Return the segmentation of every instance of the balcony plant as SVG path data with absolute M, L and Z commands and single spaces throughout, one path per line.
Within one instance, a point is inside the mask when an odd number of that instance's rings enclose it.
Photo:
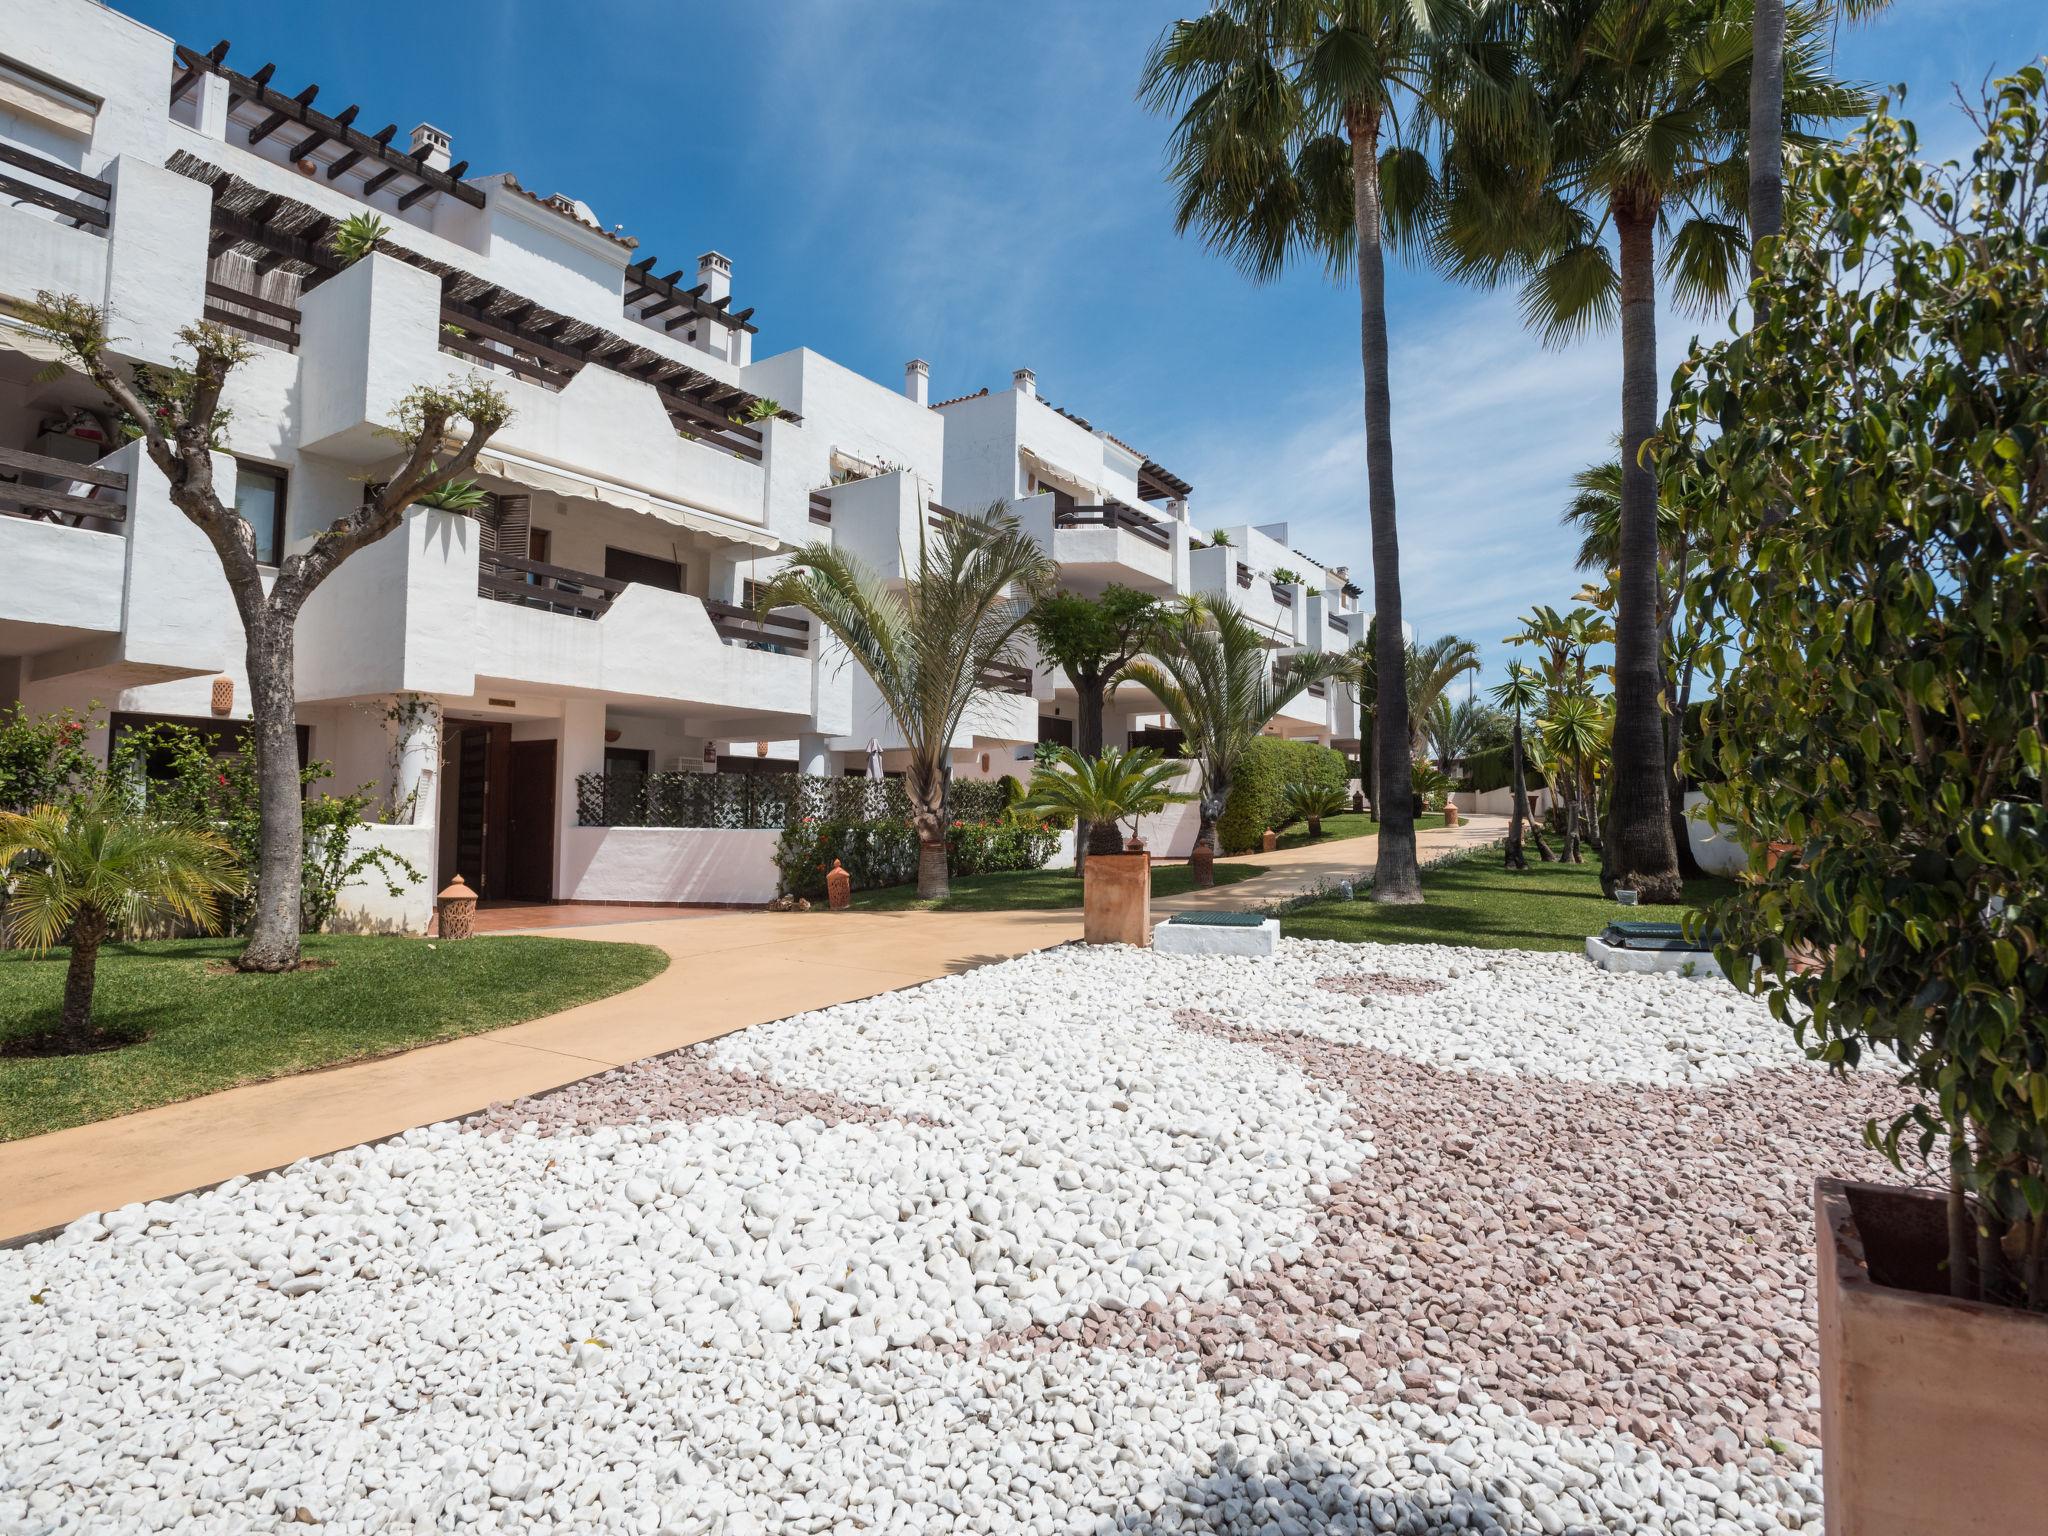
M 1946 1192 L 1822 1183 L 1817 1197 L 1825 1492 L 1830 1528 L 1872 1533 L 2018 1530 L 2040 1524 L 2040 1450 L 2048 1426 L 2048 1170 L 2048 603 L 2048 334 L 2048 83 L 2032 66 L 1999 83 L 1972 116 L 1982 141 L 1963 167 L 1920 162 L 1913 127 L 1881 111 L 1849 142 L 1819 152 L 1802 168 L 1783 236 L 1760 253 L 1771 302 L 1750 334 L 1693 355 L 1680 372 L 1663 452 L 1684 455 L 1707 475 L 1701 570 L 1687 592 L 1712 687 L 1689 758 L 1717 825 L 1748 846 L 1749 877 L 1707 910 L 1730 979 L 1765 999 L 1817 1061 L 1897 1072 L 1910 1102 L 1862 1133 L 1910 1179 L 1933 1178 Z
M 1173 787 L 1181 768 L 1149 747 L 1123 751 L 1111 748 L 1092 758 L 1061 746 L 1041 755 L 1024 808 L 1046 815 L 1069 814 L 1090 826 L 1088 859 L 1083 876 L 1084 938 L 1090 944 L 1127 943 L 1142 946 L 1150 943 L 1150 856 L 1136 836 L 1138 819 L 1190 798 Z M 1132 839 L 1126 844 L 1119 828 L 1129 821 Z
M 948 517 L 936 531 L 922 528 L 913 575 L 895 587 L 858 559 L 822 540 L 799 545 L 780 574 L 761 587 L 755 606 L 763 614 L 782 606 L 802 606 L 830 631 L 871 679 L 909 749 L 905 784 L 919 837 L 918 886 L 921 899 L 948 895 L 946 792 L 954 740 L 990 691 L 984 680 L 993 669 L 1017 664 L 1017 643 L 1035 603 L 1050 593 L 1057 567 L 999 502 L 979 515 Z

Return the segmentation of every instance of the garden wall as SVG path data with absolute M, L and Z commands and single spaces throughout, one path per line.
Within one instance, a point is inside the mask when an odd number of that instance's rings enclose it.
M 410 880 L 401 873 L 388 880 L 373 868 L 342 887 L 330 930 L 345 933 L 424 933 L 432 916 L 436 889 L 434 885 L 437 831 L 433 825 L 362 823 L 351 834 L 352 851 L 378 845 L 408 860 L 419 874 Z M 395 898 L 390 894 L 394 883 L 402 893 Z
M 572 901 L 758 905 L 772 901 L 777 893 L 776 848 L 781 835 L 776 829 L 572 826 L 564 829 L 563 878 L 557 899 Z

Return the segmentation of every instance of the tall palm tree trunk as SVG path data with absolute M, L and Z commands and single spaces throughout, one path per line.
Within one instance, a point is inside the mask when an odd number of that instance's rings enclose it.
M 1756 276 L 1758 241 L 1781 233 L 1783 216 L 1783 155 L 1782 122 L 1786 20 L 1785 0 L 1755 0 L 1753 11 L 1753 55 L 1750 91 L 1748 208 L 1750 232 L 1750 274 Z
M 1348 113 L 1361 303 L 1361 340 L 1375 610 L 1377 680 L 1374 813 L 1379 825 L 1372 897 L 1379 902 L 1410 904 L 1422 902 L 1415 834 L 1405 644 L 1403 633 L 1391 423 L 1391 395 L 1377 142 L 1378 114 L 1356 105 Z
M 301 769 L 296 724 L 294 649 L 296 612 L 266 602 L 256 614 L 245 616 L 247 635 L 245 654 L 250 688 L 261 818 L 257 886 L 249 941 L 237 963 L 243 971 L 278 972 L 297 968 L 301 958 L 300 937 L 304 840 Z
M 108 930 L 107 918 L 97 907 L 86 906 L 80 909 L 72 927 L 69 959 L 58 1033 L 67 1048 L 77 1050 L 87 1049 L 93 1038 L 92 1011 L 96 977 L 97 954 Z
M 1511 753 L 1512 794 L 1511 823 L 1506 845 L 1504 861 L 1507 868 L 1519 870 L 1527 868 L 1524 850 L 1524 826 L 1528 819 L 1528 807 L 1523 752 L 1523 738 L 1521 713 L 1518 707 L 1514 717 Z
M 1099 674 L 1084 673 L 1073 677 L 1077 697 L 1075 747 L 1080 756 L 1093 760 L 1101 756 L 1103 746 L 1104 680 Z M 1075 824 L 1075 872 L 1077 877 L 1085 874 L 1085 863 L 1093 824 L 1086 818 L 1077 816 Z
M 942 768 L 921 761 L 914 754 L 906 772 L 905 787 L 911 802 L 911 819 L 919 839 L 917 888 L 919 899 L 942 899 L 950 894 L 947 834 L 947 777 Z
M 1656 350 L 1654 240 L 1657 211 L 1652 201 L 1619 202 L 1614 211 L 1619 240 L 1623 366 L 1620 567 L 1615 633 L 1615 708 L 1610 821 L 1603 843 L 1604 885 L 1636 889 L 1645 903 L 1676 903 L 1682 896 L 1670 815 L 1661 697 L 1662 663 L 1658 614 L 1660 548 L 1654 472 L 1641 461 L 1641 448 L 1657 427 L 1659 387 Z

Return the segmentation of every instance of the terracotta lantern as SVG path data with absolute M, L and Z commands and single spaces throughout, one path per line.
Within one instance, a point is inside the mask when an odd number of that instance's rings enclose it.
M 843 911 L 850 909 L 850 893 L 851 881 L 849 873 L 845 871 L 840 860 L 835 858 L 831 869 L 825 877 L 830 910 Z
M 1366 801 L 1362 790 L 1354 790 L 1351 800 L 1351 806 L 1353 814 L 1363 814 L 1366 809 Z
M 1454 802 L 1446 801 L 1444 813 L 1446 827 L 1455 827 L 1460 825 L 1461 813 L 1458 806 Z
M 1277 843 L 1277 834 L 1273 829 L 1267 828 L 1263 834 L 1262 841 L 1262 849 L 1266 852 L 1276 851 Z
M 1213 885 L 1214 850 L 1205 842 L 1197 842 L 1189 856 L 1189 863 L 1195 887 L 1207 888 Z
M 234 682 L 231 677 L 223 675 L 215 678 L 211 686 L 211 711 L 216 716 L 227 716 L 233 711 Z
M 467 939 L 473 937 L 473 925 L 478 897 L 457 872 L 449 885 L 438 894 L 436 901 L 439 937 L 445 940 Z

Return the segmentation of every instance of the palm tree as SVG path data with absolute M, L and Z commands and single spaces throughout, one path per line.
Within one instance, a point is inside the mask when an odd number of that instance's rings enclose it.
M 1490 706 L 1471 698 L 1454 704 L 1447 695 L 1438 695 L 1429 711 L 1426 724 L 1427 741 L 1441 770 L 1449 775 L 1458 762 L 1475 752 L 1498 743 L 1500 715 Z
M 1131 662 L 1126 674 L 1162 702 L 1184 735 L 1184 748 L 1198 763 L 1201 775 L 1198 844 L 1212 859 L 1217 845 L 1216 824 L 1226 805 L 1239 761 L 1275 715 L 1307 687 L 1342 677 L 1358 665 L 1351 653 L 1309 653 L 1289 657 L 1284 666 L 1275 667 L 1261 631 L 1226 600 L 1190 598 L 1178 605 L 1155 633 L 1152 658 Z
M 69 936 L 70 954 L 62 1012 L 52 1043 L 62 1051 L 86 1051 L 103 1042 L 91 1026 L 98 951 L 110 933 L 161 918 L 183 920 L 206 932 L 216 927 L 220 896 L 241 890 L 243 882 L 230 847 L 213 831 L 170 821 L 131 809 L 117 789 L 104 786 L 70 803 L 42 805 L 25 813 L 0 813 L 0 871 L 12 870 L 7 911 L 13 941 L 41 953 Z
M 974 704 L 989 691 L 984 680 L 993 667 L 1015 662 L 1018 639 L 1034 604 L 1050 592 L 1057 567 L 999 502 L 980 515 L 951 517 L 919 543 L 917 573 L 896 590 L 855 557 L 820 541 L 800 545 L 780 574 L 762 587 L 757 607 L 802 606 L 833 634 L 869 676 L 910 750 L 905 785 L 920 843 L 918 890 L 920 898 L 944 897 L 949 891 L 945 805 L 953 741 Z
M 1594 767 L 1610 737 L 1613 716 L 1602 700 L 1589 693 L 1571 691 L 1552 694 L 1547 703 L 1547 712 L 1540 725 L 1546 748 L 1557 764 L 1559 776 L 1570 776 L 1572 792 L 1564 798 L 1565 823 L 1563 857 L 1566 862 L 1580 863 L 1581 804 L 1591 805 Z
M 1519 106 L 1521 132 L 1460 135 L 1454 143 L 1435 225 L 1436 249 L 1455 272 L 1483 281 L 1521 280 L 1524 315 L 1552 345 L 1619 319 L 1623 359 L 1613 795 L 1607 844 L 1608 879 L 1652 901 L 1675 902 L 1681 894 L 1665 756 L 1656 601 L 1659 546 L 1655 473 L 1641 451 L 1657 427 L 1660 390 L 1654 318 L 1659 257 L 1680 307 L 1698 314 L 1727 306 L 1734 294 L 1743 259 L 1752 0 L 1564 0 L 1561 4 L 1503 9 L 1511 44 L 1492 55 L 1510 77 L 1473 94 L 1493 123 L 1504 92 Z M 1804 45 L 1788 55 L 1781 120 L 1797 138 L 1806 122 L 1849 114 L 1861 98 L 1827 76 Z
M 1598 609 L 1581 605 L 1563 613 L 1548 605 L 1538 605 L 1524 620 L 1522 630 L 1508 637 L 1505 643 L 1536 646 L 1542 654 L 1541 671 L 1547 712 L 1556 712 L 1569 697 L 1590 698 L 1593 680 L 1607 669 L 1596 667 L 1590 661 L 1591 650 L 1614 639 L 1614 629 Z M 1577 863 L 1577 844 L 1586 790 L 1583 774 L 1574 771 L 1552 773 L 1552 787 L 1563 807 L 1570 828 L 1569 847 L 1571 860 Z
M 1316 839 L 1323 835 L 1322 822 L 1324 818 L 1342 814 L 1348 802 L 1345 790 L 1339 785 L 1322 782 L 1298 782 L 1287 786 L 1284 795 L 1281 826 L 1283 830 L 1298 821 L 1305 823 L 1308 837 Z
M 1412 176 L 1420 156 L 1409 146 L 1382 143 L 1400 125 L 1398 106 L 1428 101 L 1444 54 L 1438 37 L 1455 15 L 1451 0 L 1218 0 L 1203 16 L 1170 25 L 1148 57 L 1140 94 L 1155 110 L 1176 113 L 1170 173 L 1178 189 L 1177 229 L 1195 229 L 1256 280 L 1271 279 L 1299 259 L 1319 260 L 1335 275 L 1355 270 L 1358 286 L 1376 624 L 1389 664 L 1379 669 L 1374 811 L 1381 825 L 1373 891 L 1376 900 L 1409 903 L 1422 901 L 1414 831 L 1393 457 L 1384 252 L 1383 180 Z
M 1474 642 L 1447 634 L 1425 644 L 1419 643 L 1409 647 L 1406 668 L 1410 731 L 1407 749 L 1411 759 L 1423 754 L 1427 745 L 1431 721 L 1439 703 L 1445 703 L 1448 687 L 1458 676 L 1479 670 L 1479 652 Z
M 1137 819 L 1191 798 L 1173 788 L 1181 767 L 1150 747 L 1127 751 L 1108 747 L 1092 758 L 1070 748 L 1056 747 L 1040 757 L 1030 788 L 1016 808 L 1027 815 L 1069 815 L 1090 828 L 1088 853 L 1113 855 L 1125 851 L 1120 822 L 1129 819 L 1135 836 Z
M 1524 828 L 1529 819 L 1523 727 L 1524 713 L 1539 708 L 1544 696 L 1541 681 L 1537 674 L 1518 661 L 1509 661 L 1505 681 L 1489 689 L 1489 695 L 1501 708 L 1512 712 L 1511 765 L 1512 798 L 1510 830 L 1505 851 L 1505 866 L 1511 869 L 1525 869 Z
M 1039 603 L 1031 616 L 1031 628 L 1041 662 L 1064 669 L 1076 692 L 1075 749 L 1084 757 L 1095 757 L 1103 751 L 1103 719 L 1106 702 L 1114 693 L 1127 664 L 1141 653 L 1159 614 L 1158 599 L 1113 583 L 1097 598 L 1061 591 Z M 1083 868 L 1090 845 L 1088 819 L 1077 823 L 1076 868 Z

